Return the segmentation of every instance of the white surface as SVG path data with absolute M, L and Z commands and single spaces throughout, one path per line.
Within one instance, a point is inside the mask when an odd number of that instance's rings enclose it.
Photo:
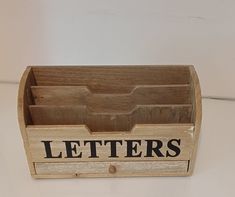
M 151 197 L 162 196 L 162 197 L 169 196 L 189 197 L 208 196 L 218 197 L 225 196 L 235 196 L 235 184 L 234 180 L 235 174 L 235 159 L 234 155 L 235 145 L 234 141 L 235 137 L 234 125 L 235 123 L 235 102 L 230 102 L 207 100 L 203 100 L 203 122 L 195 171 L 193 177 L 177 177 L 173 178 L 169 177 L 130 178 L 114 178 L 85 179 L 35 180 L 30 177 L 17 120 L 16 101 L 18 85 L 0 85 L 1 98 L 0 107 L 0 162 L 0 196 L 3 197 L 20 197 L 31 196 L 38 197 L 67 196 L 71 197 L 84 196 L 129 196 L 141 196 L 139 197 L 147 196 Z
M 122 0 L 115 1 L 107 0 L 34 0 L 0 0 L 0 80 L 18 81 L 26 65 L 77 64 L 81 65 L 88 64 L 195 64 L 201 80 L 203 95 L 235 97 L 235 91 L 231 89 L 231 84 L 235 83 L 234 75 L 235 71 L 234 63 L 235 59 L 234 53 L 235 49 L 235 1 L 229 0 L 196 0 L 192 1 L 186 0 L 171 1 L 167 0 Z

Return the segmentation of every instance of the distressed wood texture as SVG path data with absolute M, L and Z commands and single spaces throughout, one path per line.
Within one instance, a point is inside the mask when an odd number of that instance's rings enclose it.
M 30 126 L 26 128 L 29 141 L 29 145 L 33 158 L 32 157 L 33 162 L 52 162 L 81 161 L 102 161 L 106 160 L 110 161 L 117 160 L 121 160 L 125 161 L 132 160 L 146 160 L 144 161 L 153 160 L 188 160 L 192 154 L 193 134 L 194 126 L 190 125 L 168 125 L 170 126 L 160 125 L 156 126 L 152 125 L 136 125 L 131 132 L 112 132 L 112 135 L 108 132 L 102 132 L 90 133 L 86 127 L 82 126 L 39 126 Z M 160 150 L 162 155 L 165 156 L 157 157 L 154 153 L 152 157 L 146 157 L 146 140 L 160 140 L 163 144 Z M 167 150 L 167 142 L 173 138 L 176 139 L 180 139 L 181 154 L 177 157 L 165 157 Z M 64 141 L 80 141 L 80 146 L 78 147 L 76 143 L 71 146 L 77 146 L 77 155 L 81 152 L 83 157 L 79 158 L 66 158 L 66 151 Z M 124 140 L 140 140 L 140 143 L 135 143 L 138 154 L 141 153 L 141 157 L 125 157 L 127 152 L 127 147 Z M 62 152 L 62 158 L 46 158 L 44 144 L 40 141 L 52 141 L 51 145 L 55 156 Z M 82 144 L 84 140 L 88 141 L 92 140 L 101 141 L 102 145 L 98 144 L 96 150 L 97 154 L 97 158 L 90 158 L 90 146 Z M 122 141 L 122 145 L 118 143 L 117 146 L 117 157 L 109 158 L 111 153 L 110 144 L 104 146 L 104 140 L 113 140 L 113 139 Z M 154 142 L 154 146 L 157 146 L 157 142 Z
M 137 85 L 158 85 L 181 84 L 190 84 L 190 72 L 188 66 L 69 66 L 64 66 L 42 67 L 32 67 L 33 73 L 34 73 L 37 85 L 42 86 L 59 86 L 63 85 L 70 86 L 87 86 L 92 92 L 97 93 L 125 93 L 129 92 Z
M 33 86 L 31 87 L 35 102 L 38 105 L 85 105 L 91 107 L 94 111 L 101 112 L 110 112 L 118 110 L 121 111 L 127 111 L 133 108 L 137 105 L 166 104 L 190 104 L 191 102 L 190 91 L 191 89 L 189 84 L 184 84 L 180 85 L 142 85 L 136 86 L 130 91 L 132 92 L 122 94 L 118 93 L 110 94 L 93 93 L 85 86 Z M 145 96 L 148 95 L 148 97 Z
M 129 131 L 137 124 L 158 124 L 183 123 L 191 123 L 192 105 L 154 105 L 136 106 L 132 111 L 124 113 L 100 113 L 93 112 L 85 106 L 46 106 L 30 105 L 29 107 L 31 114 L 32 120 L 35 125 L 70 125 L 83 124 L 87 126 L 92 132 L 113 131 Z
M 32 66 L 27 68 L 22 77 L 19 88 L 18 101 L 18 119 L 31 175 L 36 178 L 99 177 L 140 176 L 187 176 L 192 174 L 195 162 L 201 122 L 201 97 L 199 81 L 193 66 L 147 66 Z M 116 145 L 111 145 L 111 140 L 117 140 Z M 93 145 L 91 141 L 95 141 L 95 153 Z
M 34 103 L 30 90 L 30 86 L 35 85 L 35 81 L 34 76 L 30 67 L 28 67 L 23 74 L 20 83 L 18 93 L 18 120 L 20 128 L 24 146 L 27 157 L 29 168 L 31 175 L 35 175 L 35 170 L 34 165 L 32 162 L 32 158 L 29 146 L 28 137 L 26 131 L 26 126 L 33 123 L 32 122 L 32 121 L 29 110 L 28 105 L 30 105 Z
M 166 176 L 173 175 L 177 174 L 183 176 L 187 171 L 188 165 L 188 161 L 151 161 L 147 163 L 143 161 L 135 162 L 86 162 L 74 163 L 76 162 L 71 163 L 67 162 L 68 163 L 35 163 L 36 173 L 42 176 L 47 176 L 60 175 L 66 177 L 116 177 L 139 176 Z
M 197 149 L 199 138 L 200 131 L 201 127 L 202 115 L 202 108 L 201 95 L 201 91 L 200 86 L 199 79 L 195 70 L 193 66 L 190 67 L 191 84 L 193 104 L 194 110 L 193 108 L 192 118 L 192 122 L 193 122 L 195 127 L 194 131 L 193 152 L 192 157 L 191 155 L 188 171 L 189 175 L 192 175 L 195 164 Z

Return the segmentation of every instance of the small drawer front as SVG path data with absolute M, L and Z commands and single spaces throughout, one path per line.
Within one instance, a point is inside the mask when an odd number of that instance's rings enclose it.
M 168 126 L 144 125 L 135 127 L 131 132 L 125 132 L 107 133 L 103 132 L 89 133 L 85 127 L 74 126 L 68 127 L 57 126 L 43 127 L 28 127 L 27 129 L 30 151 L 34 162 L 72 162 L 120 161 L 145 161 L 168 160 L 189 160 L 193 149 L 193 131 L 194 127 L 191 125 L 180 126 L 174 125 Z
M 188 167 L 188 161 L 157 161 L 147 162 L 139 161 L 137 162 L 82 162 L 60 163 L 35 163 L 35 167 L 37 175 L 56 175 L 76 177 L 104 177 L 125 176 L 148 176 L 152 175 L 153 176 L 175 175 L 186 174 Z

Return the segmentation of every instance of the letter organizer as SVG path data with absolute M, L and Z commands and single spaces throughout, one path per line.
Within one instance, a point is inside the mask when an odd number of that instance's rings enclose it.
M 194 166 L 201 121 L 201 100 L 200 87 L 197 75 L 193 66 L 154 66 L 149 66 L 31 66 L 26 69 L 21 79 L 18 98 L 18 114 L 20 127 L 31 175 L 36 178 L 61 178 L 84 177 L 112 177 L 135 176 L 187 176 L 192 174 Z

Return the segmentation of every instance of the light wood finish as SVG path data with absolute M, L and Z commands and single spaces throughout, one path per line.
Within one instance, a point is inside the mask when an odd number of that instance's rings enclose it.
M 188 161 L 154 161 L 146 162 L 141 161 L 137 162 L 86 162 L 74 163 L 76 162 L 71 163 L 67 162 L 68 163 L 35 163 L 36 172 L 41 175 L 48 175 L 46 176 L 54 175 L 58 175 L 72 177 L 113 177 L 118 176 L 118 177 L 122 176 L 126 177 L 127 176 L 165 176 L 174 174 L 183 175 L 187 172 Z
M 60 178 L 83 177 L 108 177 L 131 176 L 191 176 L 194 166 L 201 122 L 201 98 L 199 81 L 193 66 L 68 66 L 55 66 L 49 67 L 37 66 L 27 68 L 21 79 L 18 98 L 18 110 L 19 122 L 28 161 L 31 175 L 36 178 Z M 160 150 L 164 156 L 160 156 L 154 151 L 154 157 L 145 157 L 148 140 L 154 140 L 158 143 L 162 143 Z M 76 157 L 80 150 L 84 156 L 80 158 L 65 158 L 67 152 L 64 141 L 80 141 L 79 145 L 75 143 L 71 145 L 72 151 Z M 109 157 L 111 145 L 105 145 L 104 140 L 122 140 L 122 145 L 117 144 L 116 150 L 119 157 Z M 99 157 L 89 158 L 91 147 L 84 144 L 88 140 L 101 140 L 101 146 L 97 145 L 96 150 Z M 180 153 L 173 157 L 166 156 L 166 152 L 177 153 L 170 148 L 168 142 L 173 139 L 180 140 L 180 144 L 172 144 L 180 148 Z M 127 157 L 127 143 L 131 140 L 138 140 L 132 147 L 134 153 L 143 153 L 138 157 Z M 45 155 L 45 145 L 42 141 L 50 141 L 51 153 L 56 155 L 61 152 L 61 158 L 50 158 Z
M 31 87 L 35 102 L 35 104 L 40 105 L 85 105 L 94 111 L 98 112 L 127 111 L 133 108 L 137 105 L 168 104 L 191 104 L 191 98 L 190 94 L 191 88 L 189 84 L 184 84 L 180 85 L 143 85 L 135 86 L 129 93 L 123 94 L 118 93 L 108 94 L 94 94 L 85 86 L 33 86 Z
M 177 124 L 175 125 L 136 125 L 131 132 L 112 132 L 112 135 L 108 132 L 98 132 L 92 133 L 84 126 L 39 126 L 30 126 L 26 128 L 28 136 L 30 149 L 33 154 L 32 162 L 55 162 L 78 161 L 76 162 L 85 161 L 121 161 L 137 160 L 142 161 L 155 160 L 187 160 L 191 155 L 193 147 L 193 135 L 194 125 L 183 125 Z M 150 140 L 160 140 L 163 144 L 160 151 L 165 156 L 159 157 L 153 153 L 153 157 L 146 157 L 146 140 Z M 181 140 L 180 144 L 181 152 L 179 156 L 175 157 L 166 157 L 167 147 L 167 142 L 173 138 Z M 132 140 L 130 139 L 141 140 L 141 145 L 136 143 L 137 151 L 138 153 L 142 152 L 140 157 L 133 157 L 131 158 L 125 157 L 127 152 L 127 146 L 124 140 Z M 80 146 L 73 144 L 79 153 L 75 154 L 76 156 L 82 152 L 82 158 L 66 158 L 66 151 L 64 141 L 68 141 L 67 140 L 80 142 Z M 90 146 L 83 143 L 86 140 L 98 140 L 102 141 L 102 145 L 98 144 L 96 150 L 98 158 L 89 158 L 90 154 Z M 44 158 L 46 157 L 44 144 L 40 141 L 52 141 L 51 146 L 53 150 L 53 154 L 57 155 L 62 151 L 62 158 Z M 104 145 L 104 140 L 111 140 L 113 139 L 122 141 L 122 145 L 118 143 L 117 146 L 117 158 L 109 158 L 111 153 L 110 144 Z M 157 142 L 153 144 L 156 146 Z
M 137 85 L 155 85 L 178 84 L 190 84 L 190 74 L 188 66 L 66 66 L 42 67 L 32 67 L 34 73 L 37 85 L 44 86 L 56 86 L 60 85 L 73 86 L 86 86 L 94 93 L 122 93 L 129 92 Z
M 193 66 L 190 67 L 191 83 L 192 90 L 193 108 L 194 106 L 192 120 L 193 121 L 195 126 L 194 133 L 194 138 L 193 147 L 194 145 L 193 153 L 191 157 L 191 159 L 189 163 L 189 167 L 188 171 L 189 175 L 192 175 L 195 164 L 197 149 L 201 127 L 202 115 L 202 109 L 201 94 L 201 90 L 200 86 L 199 79 L 195 70 Z
M 30 151 L 27 133 L 26 132 L 26 125 L 31 124 L 32 124 L 32 121 L 28 107 L 28 105 L 32 104 L 34 103 L 31 96 L 30 91 L 30 87 L 31 85 L 35 85 L 35 80 L 32 71 L 30 67 L 28 67 L 23 74 L 23 75 L 20 82 L 18 94 L 18 119 L 22 137 L 25 150 L 27 157 L 27 159 L 31 175 L 33 175 L 35 174 L 35 170 L 34 166 L 32 162 L 32 157 Z
M 30 105 L 29 107 L 34 125 L 68 125 L 83 124 L 87 126 L 90 130 L 94 132 L 99 131 L 130 131 L 135 124 L 158 124 L 183 123 L 190 123 L 191 121 L 192 105 L 139 105 L 137 106 L 129 112 L 123 113 L 104 113 L 99 113 L 93 112 L 85 106 L 46 106 Z

